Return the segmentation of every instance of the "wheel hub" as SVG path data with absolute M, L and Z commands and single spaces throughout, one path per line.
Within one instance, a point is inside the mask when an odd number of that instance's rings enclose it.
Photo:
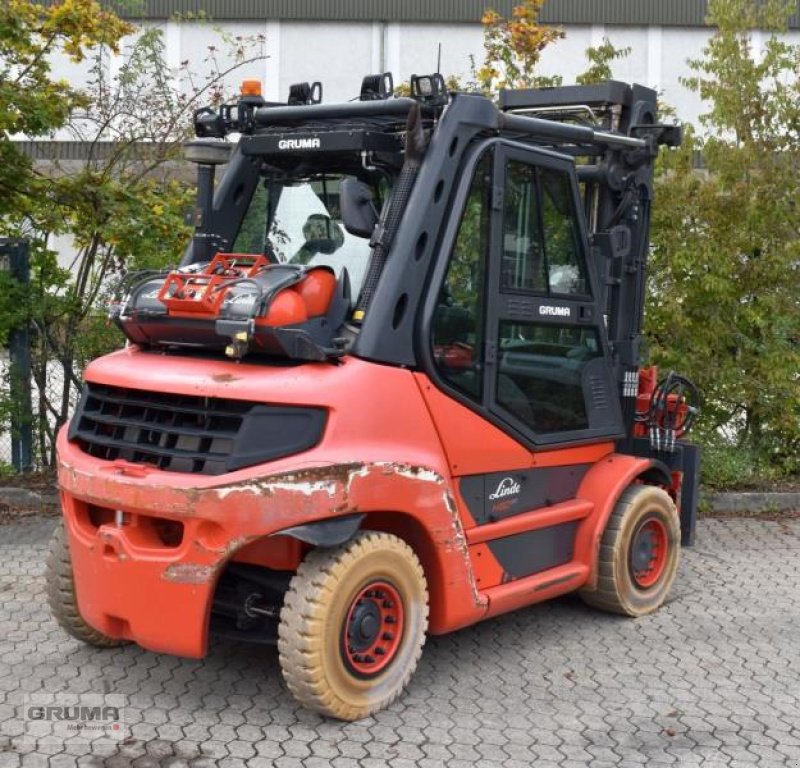
M 357 651 L 362 651 L 368 648 L 374 643 L 381 624 L 380 610 L 372 598 L 357 603 L 352 612 L 347 631 L 349 644 Z
M 634 535 L 631 546 L 629 558 L 629 568 L 634 582 L 640 589 L 647 589 L 655 585 L 664 573 L 667 561 L 669 542 L 666 528 L 659 518 L 650 517 L 641 524 Z
M 396 656 L 402 642 L 404 619 L 403 603 L 396 588 L 387 581 L 374 581 L 359 591 L 352 600 L 342 628 L 342 657 L 347 667 L 356 675 L 363 678 L 375 676 L 386 668 Z

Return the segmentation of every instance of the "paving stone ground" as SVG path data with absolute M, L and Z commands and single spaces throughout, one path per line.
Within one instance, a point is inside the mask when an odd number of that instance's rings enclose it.
M 571 597 L 527 609 L 428 642 L 422 662 L 406 694 L 387 711 L 352 725 L 324 719 L 295 705 L 282 683 L 274 649 L 217 641 L 204 661 L 176 659 L 132 647 L 103 651 L 83 647 L 63 634 L 49 617 L 43 594 L 43 558 L 54 519 L 31 518 L 0 527 L 0 768 L 23 766 L 93 766 L 149 768 L 268 766 L 433 768 L 439 766 L 602 768 L 606 766 L 704 766 L 800 768 L 800 521 L 704 520 L 699 525 L 697 546 L 684 553 L 680 575 L 669 604 L 655 615 L 632 621 L 598 613 Z M 112 692 L 126 695 L 125 720 L 129 735 L 124 744 L 35 744 L 23 739 L 22 696 L 40 692 Z

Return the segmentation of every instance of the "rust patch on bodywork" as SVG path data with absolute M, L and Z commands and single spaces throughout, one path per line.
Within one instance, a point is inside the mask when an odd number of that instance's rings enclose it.
M 239 549 L 245 546 L 254 540 L 259 539 L 258 535 L 244 536 L 230 539 L 226 544 L 217 547 L 208 545 L 203 539 L 198 539 L 194 541 L 194 547 L 202 552 L 206 552 L 227 559 Z
M 440 575 L 435 621 L 438 631 L 465 626 L 486 612 L 487 600 L 479 594 L 460 513 L 460 502 L 446 475 L 422 463 L 383 461 L 316 463 L 263 475 L 252 476 L 209 486 L 167 486 L 170 477 L 166 473 L 147 478 L 146 482 L 106 472 L 78 469 L 62 460 L 58 473 L 67 493 L 85 503 L 132 510 L 132 514 L 164 516 L 185 521 L 187 539 L 185 549 L 164 555 L 181 561 L 160 562 L 152 575 L 162 583 L 190 586 L 185 592 L 200 601 L 207 600 L 222 569 L 236 552 L 253 541 L 290 527 L 328 520 L 350 513 L 399 512 L 414 518 L 426 531 L 432 565 Z M 460 596 L 456 601 L 446 599 L 452 593 Z
M 331 481 L 345 483 L 348 481 L 351 473 L 358 472 L 369 465 L 367 465 L 357 462 L 346 463 L 315 467 L 286 474 L 278 477 L 281 480 L 287 482 L 295 481 L 300 482 L 308 482 Z
M 174 583 L 187 584 L 205 584 L 210 583 L 213 579 L 217 570 L 216 566 L 184 563 L 176 563 L 167 567 L 163 574 L 163 578 Z
M 445 547 L 453 546 L 460 554 L 463 559 L 470 584 L 474 602 L 478 608 L 485 609 L 488 605 L 488 599 L 480 594 L 475 577 L 466 537 L 455 499 L 451 491 L 447 490 L 444 494 L 444 505 L 451 518 L 453 530 L 453 538 L 442 542 Z

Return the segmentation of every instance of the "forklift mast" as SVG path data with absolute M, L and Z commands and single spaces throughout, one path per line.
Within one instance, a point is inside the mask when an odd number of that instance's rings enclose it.
M 654 169 L 659 144 L 678 146 L 682 141 L 681 127 L 657 124 L 657 93 L 650 88 L 614 81 L 594 85 L 557 87 L 550 89 L 508 90 L 501 92 L 500 107 L 507 114 L 534 116 L 586 125 L 637 140 L 628 143 L 562 146 L 558 149 L 576 157 L 578 178 L 581 183 L 590 248 L 590 261 L 597 273 L 615 375 L 619 386 L 627 433 L 631 433 L 634 420 L 641 353 Z
M 596 271 L 611 357 L 610 362 L 617 383 L 626 437 L 618 441 L 618 451 L 632 455 L 656 458 L 667 471 L 682 474 L 681 502 L 682 544 L 693 544 L 699 485 L 700 447 L 679 439 L 687 434 L 699 412 L 699 394 L 692 382 L 672 371 L 659 382 L 657 368 L 642 369 L 642 349 L 655 163 L 660 145 L 677 148 L 682 142 L 682 126 L 658 124 L 656 91 L 640 85 L 609 81 L 596 85 L 501 91 L 500 106 L 505 114 L 526 115 L 579 124 L 632 139 L 631 143 L 559 146 L 559 151 L 573 155 L 581 188 L 590 252 L 590 263 Z

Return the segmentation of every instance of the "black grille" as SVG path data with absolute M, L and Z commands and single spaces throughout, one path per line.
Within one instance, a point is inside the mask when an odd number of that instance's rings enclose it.
M 229 471 L 236 441 L 246 416 L 260 404 L 237 400 L 168 394 L 94 384 L 87 384 L 78 409 L 70 426 L 70 439 L 77 442 L 84 451 L 94 457 L 107 460 L 124 459 L 132 462 L 152 464 L 163 470 L 214 475 Z

